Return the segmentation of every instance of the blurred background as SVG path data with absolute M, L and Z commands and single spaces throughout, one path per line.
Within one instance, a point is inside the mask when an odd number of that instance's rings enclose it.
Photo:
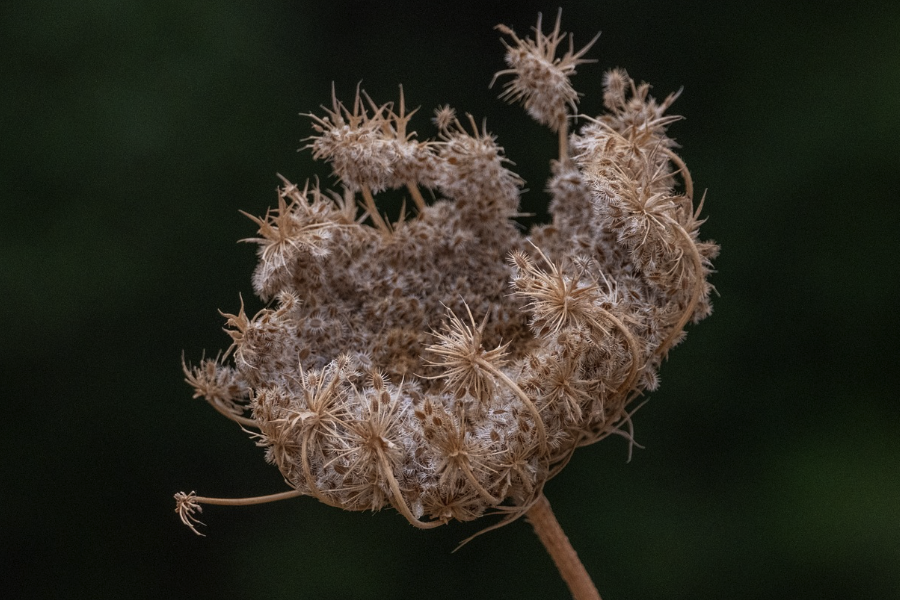
M 248 2 L 83 0 L 4 4 L 0 16 L 0 276 L 5 317 L 0 342 L 4 411 L 0 435 L 0 564 L 6 565 L 3 598 L 566 598 L 568 591 L 524 519 L 451 551 L 491 519 L 418 532 L 392 509 L 376 514 L 342 512 L 307 498 L 262 506 L 206 509 L 204 539 L 188 531 L 173 512 L 176 490 L 236 498 L 284 490 L 283 480 L 245 433 L 190 394 L 179 365 L 229 345 L 218 310 L 235 311 L 242 293 L 250 313 L 261 307 L 250 286 L 256 246 L 235 243 L 256 231 L 239 210 L 261 215 L 276 200 L 277 172 L 299 183 L 315 175 L 330 183 L 330 171 L 299 149 L 311 131 L 307 114 L 330 100 L 331 83 L 348 100 L 359 80 L 378 103 L 394 99 L 402 82 L 408 105 L 423 107 L 412 123 L 423 139 L 435 135 L 430 112 L 444 102 L 486 121 L 527 183 L 523 209 L 542 214 L 555 137 L 487 87 L 494 72 L 504 67 L 498 22 L 526 35 L 541 10 L 547 27 L 562 4 L 564 29 L 574 32 L 576 47 L 604 32 L 574 80 L 586 115 L 602 110 L 601 73 L 616 65 L 653 84 L 657 98 L 685 87 L 673 111 L 687 118 L 671 127 L 699 190 L 708 190 L 703 235 L 720 242 L 714 316 L 694 328 L 662 368 L 662 386 L 635 418 L 639 448 L 627 463 L 627 443 L 618 437 L 582 450 L 545 491 L 604 599 L 699 598 L 900 598 L 900 405 L 897 401 L 900 268 L 896 250 L 900 228 L 900 3 L 801 2 L 343 2 Z

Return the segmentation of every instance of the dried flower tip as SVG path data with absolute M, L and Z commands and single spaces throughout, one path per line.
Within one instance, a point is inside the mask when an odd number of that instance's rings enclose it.
M 227 319 L 224 331 L 232 338 L 232 344 L 226 351 L 223 358 L 227 358 L 234 349 L 240 346 L 244 339 L 244 337 L 250 326 L 250 319 L 247 317 L 242 296 L 239 295 L 240 301 L 240 309 L 238 314 L 234 314 L 226 313 L 220 310 L 219 313 Z
M 634 88 L 633 80 L 628 76 L 626 71 L 619 68 L 608 70 L 604 75 L 603 80 L 604 94 L 603 98 L 605 107 L 612 111 L 620 110 L 625 107 L 626 101 L 626 87 Z
M 202 358 L 198 366 L 189 366 L 182 355 L 182 366 L 186 382 L 194 388 L 193 398 L 203 398 L 213 404 L 217 404 L 236 415 L 242 414 L 243 408 L 239 402 L 243 398 L 247 396 L 248 392 L 246 385 L 238 379 L 233 369 L 220 365 L 221 353 L 214 359 Z
M 313 129 L 318 133 L 308 139 L 312 142 L 307 147 L 312 149 L 314 159 L 324 159 L 330 162 L 335 175 L 340 178 L 346 187 L 355 191 L 366 185 L 377 191 L 385 188 L 392 164 L 396 159 L 389 144 L 385 144 L 383 133 L 389 104 L 374 108 L 374 114 L 369 115 L 364 106 L 359 87 L 354 98 L 352 111 L 346 108 L 337 98 L 333 87 L 332 92 L 332 105 L 330 109 L 323 106 L 325 116 L 307 115 L 313 120 Z
M 470 308 L 466 305 L 471 326 L 466 324 L 448 308 L 449 318 L 446 333 L 433 333 L 439 341 L 427 349 L 440 357 L 438 361 L 428 361 L 434 365 L 447 369 L 441 377 L 446 378 L 448 388 L 460 395 L 469 394 L 483 402 L 488 403 L 493 394 L 494 384 L 490 371 L 484 368 L 485 362 L 498 370 L 505 363 L 504 358 L 508 343 L 486 352 L 482 346 L 483 335 L 488 315 L 486 314 L 480 325 L 476 326 Z
M 454 124 L 458 125 L 455 108 L 454 109 L 448 105 L 444 105 L 434 110 L 435 115 L 432 119 L 432 123 L 438 128 L 441 133 L 447 133 Z
M 264 217 L 257 217 L 243 211 L 239 211 L 257 224 L 259 237 L 242 239 L 241 242 L 252 242 L 260 245 L 260 258 L 274 268 L 284 268 L 293 263 L 299 255 L 319 257 L 326 256 L 329 252 L 325 245 L 331 236 L 330 228 L 336 227 L 335 223 L 317 217 L 310 209 L 307 199 L 309 192 L 308 187 L 296 194 L 290 205 L 285 201 L 292 190 L 287 189 L 279 193 L 278 205 L 277 209 L 269 209 Z M 314 189 L 313 194 L 314 200 L 322 197 L 321 193 Z
M 433 186 L 435 174 L 434 156 L 429 143 L 421 143 L 415 140 L 416 133 L 408 130 L 409 121 L 418 109 L 407 111 L 402 85 L 397 111 L 393 102 L 378 105 L 358 87 L 351 111 L 338 101 L 332 90 L 332 108 L 323 107 L 325 116 L 309 115 L 316 134 L 307 139 L 312 142 L 305 147 L 312 149 L 314 159 L 323 159 L 331 163 L 334 174 L 339 177 L 346 188 L 370 195 L 386 189 L 409 187 L 419 209 L 424 209 L 424 202 L 413 189 L 416 183 Z M 374 210 L 374 203 L 366 196 L 366 207 L 379 229 L 385 229 L 380 217 Z
M 250 390 L 247 385 L 233 368 L 221 365 L 221 354 L 214 359 L 202 358 L 199 366 L 189 366 L 182 355 L 182 365 L 185 376 L 185 381 L 195 389 L 194 398 L 203 398 L 219 412 L 234 421 L 247 426 L 256 427 L 256 421 L 242 417 L 245 407 L 245 403 L 250 394 Z
M 594 305 L 599 295 L 599 287 L 593 283 L 582 284 L 578 279 L 566 276 L 540 249 L 535 246 L 537 251 L 548 267 L 549 272 L 540 269 L 522 254 L 511 256 L 511 262 L 520 271 L 513 282 L 514 293 L 531 300 L 527 307 L 533 315 L 532 326 L 536 333 L 542 335 L 546 333 L 555 334 L 567 326 L 592 323 L 601 331 L 605 333 L 606 329 L 596 323 Z
M 206 525 L 196 518 L 195 513 L 202 513 L 202 507 L 196 499 L 196 493 L 193 491 L 188 494 L 181 492 L 175 493 L 176 506 L 175 511 L 179 516 L 183 524 L 190 528 L 194 533 L 200 536 L 205 536 L 196 529 L 196 525 Z
M 523 40 L 517 37 L 512 28 L 498 24 L 497 29 L 513 38 L 515 45 L 511 46 L 504 41 L 507 51 L 505 59 L 510 68 L 496 73 L 491 84 L 501 75 L 514 75 L 513 79 L 504 85 L 504 91 L 500 97 L 512 103 L 521 101 L 529 114 L 540 123 L 550 127 L 555 133 L 565 126 L 569 106 L 574 113 L 577 109 L 578 94 L 571 85 L 570 76 L 575 74 L 577 65 L 596 61 L 582 58 L 599 37 L 599 33 L 579 51 L 575 53 L 572 35 L 568 33 L 569 49 L 561 58 L 556 56 L 557 48 L 567 34 L 560 32 L 561 9 L 559 10 L 554 28 L 548 36 L 542 32 L 542 18 L 540 14 L 535 29 L 535 39 L 527 38 Z
M 617 68 L 604 73 L 604 105 L 610 112 L 599 117 L 606 128 L 624 135 L 631 143 L 640 142 L 648 151 L 662 143 L 662 149 L 674 146 L 673 141 L 664 135 L 667 127 L 683 117 L 664 114 L 680 95 L 682 90 L 670 94 L 661 102 L 650 96 L 650 84 L 643 82 L 638 84 L 622 69 Z

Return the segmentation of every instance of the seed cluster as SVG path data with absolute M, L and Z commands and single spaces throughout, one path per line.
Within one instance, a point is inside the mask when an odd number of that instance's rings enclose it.
M 416 527 L 429 528 L 455 520 L 474 520 L 490 508 L 516 518 L 540 496 L 543 485 L 565 465 L 576 448 L 630 428 L 629 404 L 640 392 L 657 388 L 657 368 L 669 349 L 684 337 L 683 327 L 710 314 L 708 274 L 718 246 L 698 239 L 699 209 L 694 210 L 691 179 L 665 130 L 676 118 L 664 114 L 676 96 L 657 102 L 622 70 L 605 75 L 604 113 L 565 139 L 549 185 L 551 222 L 522 235 L 516 225 L 521 184 L 493 137 L 470 116 L 464 126 L 448 106 L 436 111 L 437 138 L 418 142 L 403 101 L 378 105 L 359 90 L 349 109 L 333 95 L 331 106 L 312 118 L 314 133 L 308 142 L 315 158 L 328 161 L 343 189 L 339 193 L 285 182 L 278 192 L 278 205 L 256 218 L 259 262 L 253 277 L 254 291 L 270 305 L 251 318 L 243 310 L 225 316 L 233 344 L 225 356 L 184 367 L 188 382 L 220 412 L 247 427 L 295 491 L 348 510 L 377 510 L 391 504 Z M 558 19 L 553 33 L 522 41 L 509 29 L 507 98 L 523 101 L 532 116 L 555 131 L 564 130 L 578 99 L 569 80 L 586 49 L 554 58 L 561 35 Z M 413 204 L 393 223 L 379 213 L 373 196 L 384 189 L 407 189 Z M 202 500 L 193 494 L 178 494 L 178 512 L 190 526 Z M 427 204 L 422 188 L 436 199 Z

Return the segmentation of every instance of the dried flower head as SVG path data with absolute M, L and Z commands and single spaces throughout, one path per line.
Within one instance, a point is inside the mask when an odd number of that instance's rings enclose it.
M 427 348 L 440 358 L 430 364 L 443 368 L 443 373 L 439 376 L 446 380 L 445 387 L 461 397 L 470 395 L 482 405 L 489 406 L 494 395 L 494 386 L 492 372 L 503 366 L 505 362 L 504 357 L 508 343 L 489 351 L 484 350 L 482 346 L 482 337 L 488 314 L 484 317 L 480 326 L 476 326 L 470 310 L 466 306 L 471 325 L 467 325 L 457 316 L 451 313 L 447 326 L 447 333 L 435 332 L 438 343 Z
M 507 48 L 506 61 L 510 68 L 498 72 L 494 79 L 502 75 L 514 75 L 513 79 L 506 83 L 501 97 L 512 102 L 522 102 L 529 114 L 540 123 L 549 127 L 555 132 L 565 125 L 568 115 L 568 108 L 575 112 L 578 96 L 570 81 L 570 77 L 575 74 L 577 65 L 596 61 L 582 58 L 599 38 L 599 33 L 579 51 L 575 52 L 573 37 L 569 34 L 569 47 L 562 57 L 556 57 L 559 45 L 567 36 L 560 31 L 561 13 L 560 9 L 553 29 L 548 36 L 542 30 L 542 19 L 540 14 L 534 30 L 535 38 L 519 39 L 511 28 L 498 24 L 497 29 L 513 38 L 514 45 L 504 44 Z
M 519 39 L 508 27 L 498 27 L 515 42 L 506 45 L 509 80 L 501 97 L 522 102 L 531 116 L 559 134 L 560 146 L 549 184 L 551 223 L 534 227 L 525 237 L 515 223 L 522 183 L 487 127 L 468 114 L 464 126 L 447 105 L 435 111 L 436 140 L 416 141 L 401 88 L 398 103 L 377 104 L 359 89 L 348 109 L 333 91 L 331 106 L 311 117 L 314 134 L 308 141 L 314 157 L 329 162 L 342 189 L 329 191 L 282 181 L 275 208 L 255 218 L 259 261 L 253 280 L 255 292 L 270 305 L 251 318 L 244 310 L 224 315 L 232 345 L 224 356 L 183 367 L 188 383 L 218 411 L 247 429 L 290 484 L 290 491 L 259 498 L 228 500 L 178 493 L 176 511 L 193 531 L 201 504 L 247 504 L 305 495 L 346 510 L 376 510 L 391 505 L 413 525 L 424 529 L 479 517 L 489 510 L 506 514 L 503 524 L 527 513 L 543 537 L 552 524 L 543 486 L 565 466 L 575 449 L 616 433 L 630 438 L 634 399 L 659 383 L 655 372 L 672 346 L 684 339 L 684 326 L 710 314 L 708 277 L 718 246 L 699 240 L 700 208 L 694 208 L 693 183 L 666 130 L 677 118 L 665 114 L 677 93 L 659 103 L 620 69 L 605 75 L 604 112 L 568 135 L 578 96 L 569 79 L 592 44 L 555 56 L 564 36 L 558 18 L 552 32 L 543 34 L 539 18 L 534 39 Z M 374 195 L 387 188 L 406 188 L 417 210 L 390 223 L 379 211 Z M 427 204 L 422 187 L 436 199 Z

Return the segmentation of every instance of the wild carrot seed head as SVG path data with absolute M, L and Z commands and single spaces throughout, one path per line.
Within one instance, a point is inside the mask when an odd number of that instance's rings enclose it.
M 665 114 L 677 93 L 659 103 L 620 69 L 606 73 L 602 112 L 572 135 L 566 133 L 579 97 L 569 79 L 596 38 L 576 53 L 570 36 L 568 50 L 557 56 L 565 37 L 558 18 L 550 34 L 542 32 L 540 18 L 533 38 L 521 39 L 507 27 L 498 28 L 509 37 L 504 99 L 521 102 L 533 117 L 559 134 L 561 142 L 548 187 L 552 221 L 523 234 L 516 222 L 522 182 L 486 125 L 470 115 L 460 120 L 448 106 L 436 110 L 437 139 L 418 141 L 402 91 L 397 102 L 378 104 L 359 89 L 348 106 L 332 95 L 331 106 L 311 117 L 313 132 L 307 148 L 331 165 L 340 187 L 334 191 L 284 182 L 277 192 L 277 206 L 261 217 L 250 216 L 256 227 L 259 262 L 253 278 L 255 292 L 271 305 L 249 318 L 242 303 L 237 314 L 222 313 L 233 344 L 223 357 L 184 367 L 187 383 L 225 415 L 248 429 L 294 490 L 285 495 L 305 494 L 347 510 L 376 510 L 391 504 L 415 527 L 431 528 L 453 520 L 471 520 L 494 508 L 514 517 L 525 512 L 577 448 L 617 432 L 631 438 L 632 399 L 658 385 L 657 368 L 670 349 L 684 338 L 683 327 L 710 314 L 708 277 L 718 246 L 699 238 L 700 218 L 689 173 L 666 130 L 678 119 Z M 381 215 L 374 195 L 386 188 L 407 188 L 414 208 L 394 223 Z M 193 529 L 202 499 L 192 493 L 177 495 L 177 512 Z M 427 204 L 419 188 L 429 189 L 435 200 Z

